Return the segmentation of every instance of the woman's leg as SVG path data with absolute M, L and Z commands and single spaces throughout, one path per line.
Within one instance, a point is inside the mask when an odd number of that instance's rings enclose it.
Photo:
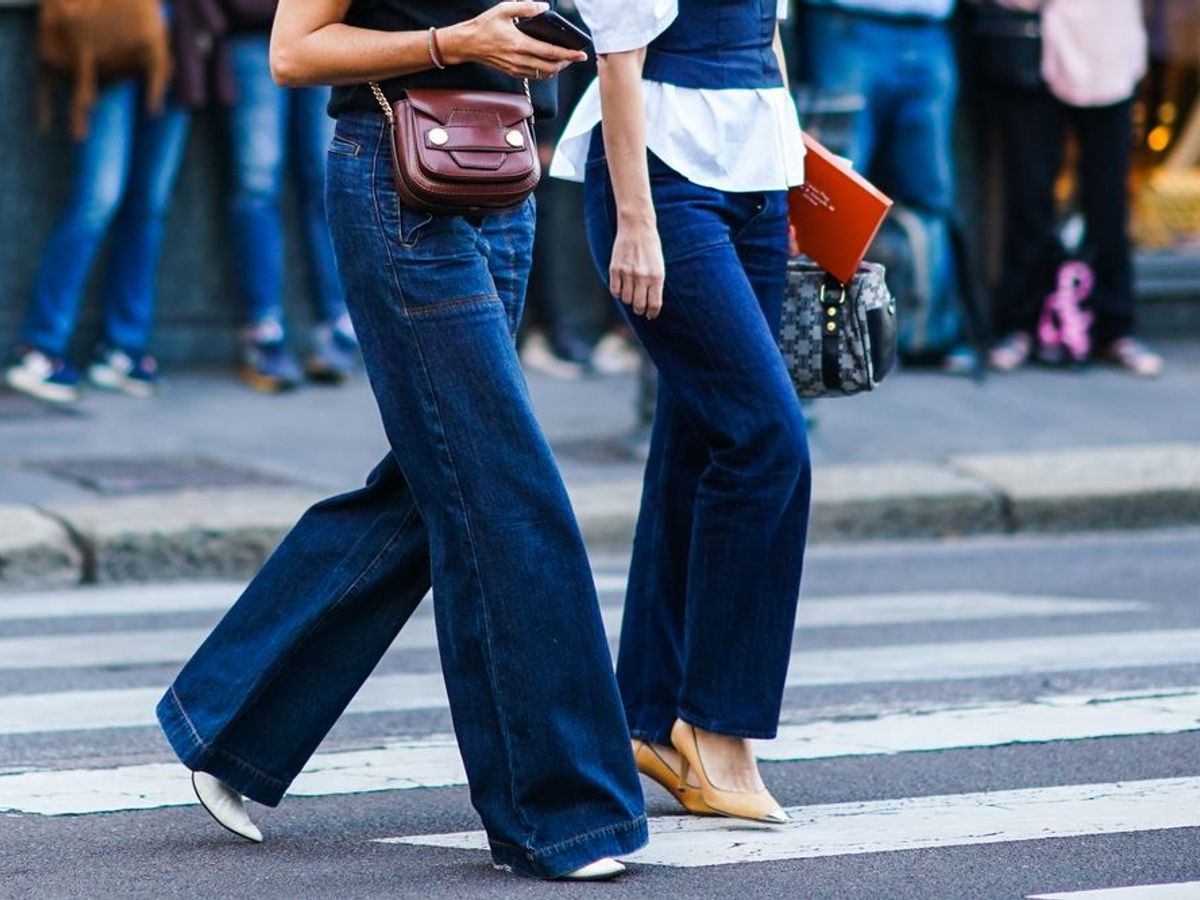
M 1083 210 L 1087 225 L 1087 238 L 1096 279 L 1093 302 L 1096 318 L 1093 329 L 1096 345 L 1102 347 L 1135 333 L 1134 285 L 1131 248 L 1128 230 L 1129 213 L 1128 186 L 1132 152 L 1132 104 L 1130 100 L 1106 107 L 1071 110 L 1071 120 L 1078 136 Z
M 1030 90 L 1019 88 L 997 88 L 995 96 L 1001 139 L 1005 202 L 1002 270 L 994 301 L 995 334 L 1000 337 L 1018 333 L 1033 335 L 1044 300 L 1053 286 L 1054 274 L 1061 252 L 1057 235 L 1054 184 L 1061 167 L 1065 141 L 1066 120 L 1061 104 L 1046 90 Z
M 107 266 L 104 295 L 105 335 L 107 343 L 134 357 L 146 352 L 152 325 L 155 297 L 154 285 L 165 229 L 165 218 L 186 144 L 190 120 L 188 111 L 169 102 L 160 116 L 150 117 L 142 113 L 134 137 L 128 189 L 115 225 L 113 241 Z
M 474 803 L 484 821 L 497 862 L 540 877 L 561 875 L 600 857 L 628 853 L 646 841 L 642 805 L 586 555 L 552 456 L 531 412 L 511 337 L 517 297 L 498 294 L 524 277 L 511 260 L 528 257 L 532 211 L 500 217 L 478 230 L 459 218 L 433 218 L 401 209 L 395 196 L 384 121 L 374 116 L 346 120 L 331 152 L 329 199 L 335 247 L 393 454 L 365 490 L 320 504 L 305 517 L 180 677 L 160 708 L 164 726 L 185 763 L 211 772 L 256 800 L 275 803 L 387 647 L 432 578 L 443 670 Z
M 335 124 L 326 111 L 330 92 L 324 88 L 302 88 L 291 90 L 290 155 L 296 172 L 301 213 L 301 223 L 318 306 L 316 318 L 320 322 L 334 325 L 346 315 L 346 304 L 336 265 L 327 217 L 325 200 L 326 158 Z
M 677 717 L 685 663 L 685 626 L 695 501 L 702 474 L 709 463 L 709 451 L 699 434 L 691 427 L 669 389 L 660 378 L 638 521 L 633 546 L 618 657 L 617 676 L 631 735 L 669 748 L 671 727 Z
M 274 84 L 270 73 L 268 36 L 253 33 L 236 35 L 228 41 L 238 94 L 229 114 L 234 189 L 230 208 L 234 258 L 248 325 L 270 327 L 282 340 L 283 320 L 282 305 L 283 239 L 279 208 L 285 153 L 290 93 Z
M 644 529 L 636 552 L 647 573 L 631 584 L 630 608 L 634 615 L 623 627 L 622 647 L 650 646 L 651 639 L 637 632 L 658 629 L 657 645 L 684 648 L 678 689 L 632 711 L 645 735 L 661 738 L 669 711 L 704 730 L 741 738 L 769 738 L 775 734 L 789 658 L 807 522 L 809 466 L 804 420 L 771 331 L 781 299 L 786 258 L 785 201 L 783 195 L 728 195 L 691 185 L 660 163 L 652 164 L 652 184 L 667 265 L 664 312 L 653 323 L 631 315 L 630 321 L 655 362 L 673 405 L 704 445 L 703 465 L 693 488 L 685 482 L 699 456 L 694 445 L 661 440 L 642 521 L 674 519 L 673 534 L 689 528 L 687 553 L 654 553 L 653 528 Z M 602 272 L 611 253 L 613 204 L 602 166 L 589 171 L 589 224 Z M 663 585 L 684 585 L 685 617 L 647 613 L 663 598 L 640 591 Z M 622 683 L 636 684 L 645 676 L 632 666 L 660 667 L 650 678 L 666 684 L 671 672 L 644 652 L 621 660 Z M 681 471 L 679 491 L 655 487 Z M 752 281 L 743 258 L 754 261 Z M 680 506 L 663 502 L 678 497 Z
M 125 194 L 135 122 L 140 98 L 137 83 L 123 82 L 102 90 L 92 114 L 91 129 L 86 139 L 77 145 L 74 175 L 70 199 L 45 244 L 33 287 L 32 301 L 21 332 L 22 341 L 51 356 L 64 356 L 73 335 L 84 285 L 104 235 Z

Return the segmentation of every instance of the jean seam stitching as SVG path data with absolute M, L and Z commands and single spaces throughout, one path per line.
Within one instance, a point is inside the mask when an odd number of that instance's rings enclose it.
M 495 702 L 499 694 L 494 666 L 494 650 L 491 640 L 491 629 L 487 613 L 486 592 L 484 587 L 469 513 L 466 506 L 453 454 L 445 437 L 438 400 L 418 331 L 410 317 L 406 315 L 404 319 L 411 333 L 416 351 L 416 357 L 429 390 L 437 429 L 445 444 L 450 471 L 457 488 L 460 509 L 463 515 L 467 540 L 472 556 L 472 567 L 480 594 L 480 610 L 483 627 L 483 643 L 486 650 L 486 665 L 489 687 Z M 500 727 L 509 775 L 510 802 L 527 836 L 527 840 L 532 840 L 533 830 L 517 800 L 514 766 L 514 756 L 510 745 L 509 730 L 505 725 L 502 713 L 503 705 L 496 701 L 495 706 Z M 404 292 L 401 286 L 395 259 L 384 231 L 384 244 L 394 286 L 403 301 Z M 379 152 L 378 146 L 371 172 L 372 181 L 371 192 L 375 202 L 379 225 L 383 229 L 382 219 L 379 215 L 376 184 Z M 382 146 L 382 133 L 379 146 Z
M 204 753 L 215 754 L 225 758 L 259 778 L 263 779 L 275 785 L 286 788 L 286 782 L 274 776 L 263 771 L 238 755 L 204 740 L 193 723 L 175 689 L 173 684 L 170 691 L 173 704 L 177 709 L 192 734 L 194 741 Z
M 491 302 L 500 302 L 498 294 L 492 293 L 471 296 L 406 310 L 408 314 L 416 318 L 427 317 L 436 313 L 471 306 L 476 306 Z
M 491 637 L 491 627 L 485 588 L 483 584 L 471 521 L 453 453 L 445 437 L 445 430 L 441 420 L 440 407 L 417 331 L 410 322 L 419 361 L 429 389 L 438 430 L 445 446 L 451 474 L 456 485 L 460 510 L 463 516 L 467 540 L 472 556 L 472 566 L 480 594 L 480 614 L 483 627 L 483 643 L 486 648 L 486 666 L 489 684 L 495 705 L 505 750 L 512 806 L 530 841 L 534 832 L 516 799 L 517 795 L 515 780 L 515 758 L 510 743 L 510 731 L 504 722 L 502 711 L 504 705 L 500 700 L 500 692 L 494 664 L 495 653 Z

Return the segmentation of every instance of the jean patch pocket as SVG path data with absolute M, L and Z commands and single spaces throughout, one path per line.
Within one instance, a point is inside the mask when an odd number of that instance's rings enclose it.
M 353 141 L 335 134 L 331 140 L 328 150 L 332 154 L 354 157 L 358 156 L 361 151 L 361 146 Z

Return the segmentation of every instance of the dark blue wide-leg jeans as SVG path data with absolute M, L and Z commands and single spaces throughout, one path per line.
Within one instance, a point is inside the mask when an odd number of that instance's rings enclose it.
M 310 508 L 178 677 L 158 708 L 161 725 L 186 766 L 210 772 L 259 803 L 276 804 L 432 584 L 440 652 L 453 718 L 475 805 L 489 834 L 494 860 L 526 874 L 552 878 L 602 856 L 630 853 L 647 841 L 643 802 L 584 545 L 547 443 L 533 416 L 513 342 L 528 270 L 534 223 L 533 206 L 474 225 L 460 217 L 431 217 L 398 204 L 383 117 L 356 115 L 341 119 L 329 153 L 329 210 L 338 263 L 391 450 L 362 488 Z
M 787 237 L 785 192 L 728 193 L 694 185 L 651 155 L 651 186 L 666 264 L 663 312 L 654 322 L 624 312 L 659 371 L 660 389 L 636 534 L 618 660 L 618 680 L 632 734 L 665 745 L 677 716 L 707 731 L 747 738 L 772 738 L 776 733 L 790 654 L 810 507 L 811 469 L 803 414 L 775 341 L 786 279 Z M 615 234 L 615 206 L 601 140 L 594 138 L 585 187 L 588 231 L 599 269 L 606 278 Z

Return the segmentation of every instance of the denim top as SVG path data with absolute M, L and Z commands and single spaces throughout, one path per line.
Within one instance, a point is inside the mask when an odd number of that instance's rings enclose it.
M 784 83 L 773 48 L 778 12 L 778 0 L 679 0 L 677 17 L 671 25 L 647 47 L 643 78 L 682 87 L 704 89 L 757 89 L 779 87 Z

